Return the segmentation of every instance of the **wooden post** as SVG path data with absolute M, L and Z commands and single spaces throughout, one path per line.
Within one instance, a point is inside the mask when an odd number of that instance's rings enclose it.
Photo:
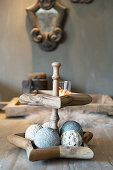
M 53 71 L 53 77 L 52 75 L 53 83 L 53 96 L 59 96 L 59 80 L 60 78 L 59 73 L 59 69 L 61 65 L 61 64 L 57 62 L 53 62 L 55 63 L 52 63 Z M 51 117 L 52 127 L 54 129 L 58 129 L 58 128 L 57 124 L 59 120 L 58 109 L 52 109 L 52 113 Z

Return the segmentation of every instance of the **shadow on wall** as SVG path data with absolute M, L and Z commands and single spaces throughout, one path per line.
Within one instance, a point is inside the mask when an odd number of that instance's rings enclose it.
M 12 87 L 11 87 L 4 83 L 0 82 L 0 101 L 10 101 L 13 97 L 17 97 L 21 95 L 20 94 L 17 89 L 15 89 Z

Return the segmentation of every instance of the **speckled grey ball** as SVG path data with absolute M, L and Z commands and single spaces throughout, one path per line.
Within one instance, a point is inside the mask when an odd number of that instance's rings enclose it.
M 36 135 L 34 141 L 34 145 L 35 143 L 36 147 L 41 148 L 45 148 L 54 146 L 58 146 L 60 143 L 60 138 L 58 132 L 56 130 L 49 128 L 43 128 L 39 130 Z
M 29 126 L 26 131 L 25 134 L 25 138 L 31 140 L 29 141 L 34 141 L 35 136 L 38 131 L 42 128 L 39 124 L 36 124 Z
M 59 132 L 61 135 L 65 132 L 67 131 L 74 130 L 78 132 L 82 137 L 83 135 L 83 131 L 81 126 L 78 122 L 74 121 L 68 121 L 64 123 L 60 128 Z

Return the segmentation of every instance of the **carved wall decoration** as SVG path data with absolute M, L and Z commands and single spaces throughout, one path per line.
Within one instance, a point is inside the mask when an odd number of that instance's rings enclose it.
M 71 0 L 72 2 L 77 3 L 89 3 L 93 1 L 94 0 Z
M 55 49 L 59 41 L 61 40 L 63 32 L 62 27 L 62 26 L 66 11 L 66 7 L 61 4 L 56 0 L 38 0 L 37 3 L 32 6 L 31 6 L 26 9 L 30 22 L 32 26 L 31 35 L 33 40 L 40 45 L 41 48 L 47 51 L 51 51 L 51 50 Z

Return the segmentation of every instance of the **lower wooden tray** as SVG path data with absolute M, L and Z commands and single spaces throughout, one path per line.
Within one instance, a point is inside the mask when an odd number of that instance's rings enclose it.
M 94 155 L 93 151 L 88 147 L 87 143 L 92 139 L 93 135 L 91 132 L 84 132 L 83 138 L 84 146 L 65 146 L 59 146 L 47 148 L 39 149 L 35 148 L 31 142 L 32 141 L 28 141 L 30 140 L 25 139 L 25 134 L 23 133 L 10 135 L 7 137 L 9 142 L 14 145 L 25 150 L 26 150 L 27 155 L 29 160 L 33 162 L 36 161 L 49 159 L 60 158 L 68 158 L 85 159 L 92 159 Z

